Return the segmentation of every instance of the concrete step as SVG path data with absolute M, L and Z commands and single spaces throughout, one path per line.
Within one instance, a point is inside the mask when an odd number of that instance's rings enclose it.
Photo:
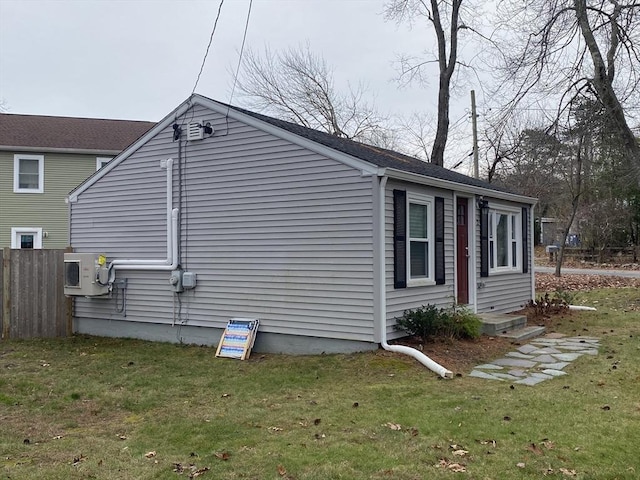
M 545 326 L 528 326 L 517 329 L 509 331 L 505 333 L 501 333 L 496 336 L 510 339 L 515 342 L 519 342 L 540 336 L 544 334 L 545 330 Z
M 479 315 L 482 325 L 482 334 L 493 336 L 525 327 L 527 322 L 526 315 L 503 314 L 487 313 L 483 313 Z

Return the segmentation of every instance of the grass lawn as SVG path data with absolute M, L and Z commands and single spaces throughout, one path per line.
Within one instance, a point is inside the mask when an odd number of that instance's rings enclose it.
M 636 289 L 608 289 L 579 294 L 578 303 L 598 306 L 598 312 L 580 312 L 559 320 L 551 327 L 558 332 L 600 337 L 602 346 L 598 357 L 583 356 L 564 369 L 569 375 L 529 387 L 462 376 L 444 381 L 412 359 L 385 352 L 305 357 L 254 354 L 247 362 L 215 358 L 212 348 L 86 337 L 51 340 L 0 342 L 0 479 L 177 479 L 184 478 L 239 479 L 530 479 L 547 478 L 606 479 L 640 479 L 640 291 Z

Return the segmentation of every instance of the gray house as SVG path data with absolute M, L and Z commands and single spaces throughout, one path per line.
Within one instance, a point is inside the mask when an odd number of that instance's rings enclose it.
M 75 299 L 74 329 L 81 333 L 216 345 L 229 318 L 255 318 L 261 320 L 255 350 L 295 353 L 341 352 L 371 349 L 402 334 L 394 329 L 395 318 L 408 309 L 430 303 L 442 306 L 465 304 L 475 312 L 512 312 L 533 298 L 532 211 L 535 200 L 398 153 L 350 141 L 221 103 L 194 94 L 159 123 L 69 195 L 71 244 L 76 251 L 106 255 L 103 295 Z

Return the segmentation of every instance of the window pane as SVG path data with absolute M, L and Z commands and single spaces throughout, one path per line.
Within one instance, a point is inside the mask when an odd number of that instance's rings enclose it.
M 21 159 L 19 166 L 19 188 L 32 189 L 39 189 L 39 161 L 32 159 Z
M 426 277 L 428 270 L 428 242 L 410 241 L 410 278 L 421 277 Z
M 508 258 L 509 254 L 508 219 L 508 215 L 502 214 L 497 214 L 497 225 L 496 229 L 497 243 L 497 266 L 500 267 L 509 266 Z
M 517 267 L 517 244 L 514 240 L 514 242 L 512 242 L 512 267 Z
M 427 238 L 427 205 L 413 204 L 411 203 L 409 207 L 410 238 Z
M 511 239 L 514 240 L 516 239 L 516 216 L 514 215 L 510 215 L 511 223 Z
M 32 234 L 21 234 L 20 237 L 20 248 L 23 249 L 33 249 L 34 247 L 34 235 Z

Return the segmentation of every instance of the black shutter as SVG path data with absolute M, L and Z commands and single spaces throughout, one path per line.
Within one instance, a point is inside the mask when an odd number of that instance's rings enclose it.
M 406 259 L 406 235 L 407 231 L 406 218 L 406 191 L 402 190 L 393 190 L 394 208 L 394 288 L 406 288 L 407 284 Z
M 489 236 L 488 232 L 489 222 L 489 213 L 488 202 L 482 199 L 479 203 L 480 207 L 480 272 L 480 277 L 489 277 Z
M 445 243 L 444 234 L 445 226 L 444 203 L 444 198 L 440 197 L 435 197 L 435 210 L 434 214 L 435 218 L 435 283 L 440 285 L 445 283 Z
M 523 207 L 522 210 L 522 258 L 523 262 L 522 271 L 524 273 L 528 273 L 529 269 L 529 247 L 528 234 L 529 220 L 528 215 L 529 211 L 527 207 Z

